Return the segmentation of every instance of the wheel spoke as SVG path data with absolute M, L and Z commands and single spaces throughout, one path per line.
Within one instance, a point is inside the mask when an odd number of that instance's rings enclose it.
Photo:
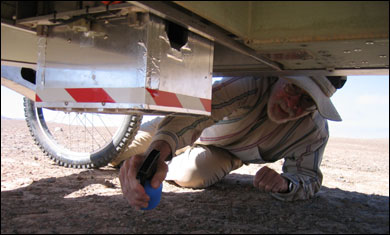
M 35 139 L 37 144 L 58 164 L 64 166 L 83 167 L 98 167 L 103 166 L 115 159 L 119 152 L 131 142 L 133 137 L 137 131 L 143 117 L 131 115 L 122 115 L 122 121 L 118 121 L 117 114 L 112 115 L 97 113 L 84 113 L 66 112 L 36 107 L 34 102 L 25 98 L 24 100 L 26 120 L 28 124 L 30 132 Z

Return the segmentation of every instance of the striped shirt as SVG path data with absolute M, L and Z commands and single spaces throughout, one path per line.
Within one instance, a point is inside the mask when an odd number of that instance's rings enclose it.
M 288 201 L 311 198 L 320 189 L 323 177 L 320 170 L 320 166 L 329 135 L 327 121 L 316 111 L 299 119 L 282 124 L 276 124 L 269 119 L 267 113 L 267 103 L 273 86 L 278 78 L 274 77 L 235 77 L 227 78 L 213 84 L 211 117 L 199 116 L 169 116 L 163 119 L 153 140 L 164 140 L 169 143 L 173 151 L 195 143 L 207 145 L 212 145 L 226 149 L 246 163 L 260 163 L 273 162 L 284 159 L 282 176 L 286 178 L 293 183 L 293 189 L 288 193 L 270 193 L 278 199 Z

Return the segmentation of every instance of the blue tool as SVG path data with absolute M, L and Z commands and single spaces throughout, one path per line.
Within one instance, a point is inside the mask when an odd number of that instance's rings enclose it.
M 153 188 L 150 184 L 150 182 L 156 171 L 157 167 L 157 161 L 160 155 L 160 152 L 156 150 L 152 150 L 142 165 L 136 177 L 140 182 L 140 183 L 144 188 L 150 199 L 148 206 L 149 207 L 143 208 L 140 209 L 143 210 L 150 210 L 155 208 L 159 203 L 161 198 L 162 188 L 162 184 L 156 189 Z

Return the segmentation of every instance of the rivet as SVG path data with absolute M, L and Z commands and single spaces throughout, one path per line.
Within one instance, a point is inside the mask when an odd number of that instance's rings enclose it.
M 104 35 L 104 38 L 102 39 L 107 40 L 108 39 L 108 35 Z
M 72 43 L 70 42 L 73 40 L 69 39 L 67 41 L 68 43 Z
M 366 43 L 364 44 L 369 45 L 374 45 L 374 42 L 372 41 L 366 41 Z
M 68 104 L 68 102 L 63 103 L 65 104 L 66 107 Z
M 344 50 L 343 53 L 346 54 L 350 54 L 352 52 L 349 50 Z
M 368 61 L 363 61 L 360 63 L 364 64 L 368 64 Z
M 96 75 L 94 73 L 92 76 L 93 81 L 94 80 L 96 79 Z
M 357 48 L 353 50 L 355 51 L 353 52 L 361 52 L 363 50 L 359 48 Z
M 383 59 L 388 57 L 385 55 L 380 55 L 379 58 Z
M 102 106 L 105 106 L 106 103 L 104 102 L 102 102 Z

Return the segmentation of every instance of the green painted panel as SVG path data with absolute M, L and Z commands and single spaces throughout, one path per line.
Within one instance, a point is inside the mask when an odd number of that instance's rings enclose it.
M 249 39 L 249 45 L 260 44 L 294 42 L 303 42 L 331 40 L 369 39 L 374 38 L 388 38 L 389 16 L 389 1 L 232 1 L 178 1 L 176 3 L 220 26 L 245 40 Z
M 2 24 L 1 27 L 1 60 L 11 60 L 25 62 L 36 63 L 38 54 L 37 50 L 38 48 L 38 41 L 37 43 L 38 38 L 35 34 L 27 32 L 6 26 Z
M 331 1 L 325 2 L 317 1 L 313 2 L 307 1 L 301 2 L 297 1 L 271 1 L 267 2 L 253 2 L 252 25 L 249 37 L 258 43 L 270 43 L 293 42 L 335 40 L 374 38 L 388 38 L 389 16 L 389 2 L 381 2 L 371 1 L 367 2 L 343 1 Z
M 227 30 L 232 32 L 241 38 L 250 47 L 256 50 L 259 54 L 283 65 L 285 69 L 324 69 L 341 68 L 345 69 L 376 68 L 389 68 L 389 1 L 247 1 L 233 2 L 219 1 L 217 2 L 176 2 L 180 5 Z M 220 62 L 219 67 L 237 65 L 237 61 L 226 62 L 224 57 Z
M 215 24 L 238 36 L 242 37 L 246 37 L 248 35 L 250 27 L 250 18 L 251 8 L 252 2 L 244 1 L 175 1 L 175 3 L 197 14 Z

